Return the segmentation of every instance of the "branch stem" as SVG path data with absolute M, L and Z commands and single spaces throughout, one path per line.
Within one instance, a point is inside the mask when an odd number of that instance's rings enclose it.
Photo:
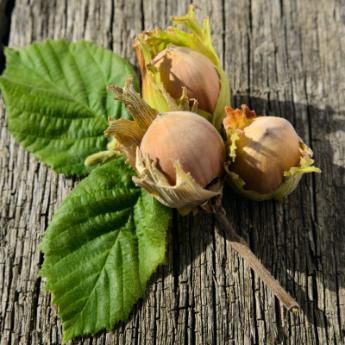
M 299 306 L 297 302 L 281 285 L 271 274 L 264 266 L 257 257 L 250 249 L 248 245 L 244 239 L 237 234 L 233 226 L 229 221 L 223 208 L 221 208 L 214 211 L 217 220 L 220 226 L 226 231 L 231 247 L 244 259 L 247 264 L 261 279 L 271 290 L 283 305 L 290 311 L 294 312 L 298 310 Z

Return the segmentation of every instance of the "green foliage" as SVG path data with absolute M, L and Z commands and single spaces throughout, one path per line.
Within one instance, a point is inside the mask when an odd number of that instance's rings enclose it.
M 133 306 L 143 294 L 146 284 L 158 265 L 164 263 L 166 247 L 166 234 L 171 214 L 171 210 L 163 206 L 143 190 L 135 187 L 132 181 L 132 170 L 127 167 L 122 159 L 116 159 L 94 169 L 89 176 L 82 181 L 66 199 L 57 212 L 47 230 L 41 246 L 44 256 L 44 263 L 40 274 L 47 279 L 47 289 L 52 293 L 53 301 L 57 306 L 63 323 L 65 341 L 77 336 L 94 333 L 104 328 L 111 329 L 119 320 L 126 320 Z
M 7 110 L 8 126 L 15 139 L 39 159 L 50 166 L 55 170 L 68 176 L 73 175 L 85 176 L 88 172 L 84 164 L 85 158 L 91 154 L 105 149 L 107 141 L 103 134 L 107 124 L 107 118 L 111 116 L 116 118 L 129 116 L 126 109 L 120 102 L 113 100 L 113 95 L 106 91 L 107 86 L 112 83 L 122 86 L 128 77 L 132 76 L 137 84 L 135 72 L 128 62 L 110 51 L 84 41 L 73 43 L 63 40 L 54 41 L 49 40 L 44 42 L 37 42 L 18 50 L 6 49 L 7 66 L 4 73 L 0 78 L 0 84 Z

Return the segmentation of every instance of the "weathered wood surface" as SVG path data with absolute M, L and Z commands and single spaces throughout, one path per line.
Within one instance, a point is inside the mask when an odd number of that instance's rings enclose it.
M 92 338 L 79 339 L 76 344 L 339 344 L 345 343 L 345 223 L 344 218 L 345 192 L 345 4 L 341 1 L 331 0 L 325 1 L 214 0 L 199 2 L 201 15 L 210 16 L 217 49 L 229 74 L 232 85 L 235 105 L 247 102 L 260 113 L 283 115 L 296 126 L 300 135 L 313 148 L 317 162 L 323 174 L 305 177 L 296 192 L 282 203 L 272 202 L 259 203 L 243 200 L 226 189 L 226 207 L 230 217 L 258 256 L 301 305 L 302 311 L 297 315 L 291 315 L 281 308 L 270 292 L 232 251 L 224 234 L 218 231 L 211 216 L 203 215 L 181 218 L 175 215 L 171 230 L 167 264 L 153 278 L 144 300 L 137 305 L 129 321 L 109 333 L 102 333 Z M 42 261 L 38 246 L 48 222 L 63 199 L 76 183 L 57 175 L 18 146 L 7 132 L 4 105 L 0 107 L 0 291 L 0 344 L 61 344 L 61 326 L 55 310 L 37 273 Z M 9 33 L 9 46 L 19 46 L 47 38 L 87 39 L 122 54 L 135 62 L 130 40 L 138 32 L 158 25 L 165 26 L 172 15 L 186 12 L 187 1 L 176 2 L 153 0 L 132 1 L 120 0 L 99 1 L 95 0 L 70 1 L 46 0 L 14 1 L 0 0 L 0 38 L 6 42 Z M 4 21 L 4 8 L 11 9 L 14 4 L 8 23 Z

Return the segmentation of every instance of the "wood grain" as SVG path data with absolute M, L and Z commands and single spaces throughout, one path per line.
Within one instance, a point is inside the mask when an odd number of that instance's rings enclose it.
M 214 219 L 207 215 L 180 217 L 175 214 L 170 233 L 167 265 L 159 269 L 152 279 L 144 300 L 136 306 L 128 322 L 115 328 L 113 332 L 101 333 L 95 337 L 76 340 L 73 344 L 196 344 L 344 344 L 345 325 L 345 159 L 345 4 L 340 0 L 316 1 L 221 0 L 207 1 L 198 1 L 200 16 L 210 15 L 215 44 L 230 78 L 234 104 L 247 103 L 260 114 L 274 114 L 284 116 L 295 125 L 301 137 L 313 148 L 317 163 L 322 168 L 323 174 L 304 177 L 298 189 L 282 203 L 272 202 L 257 203 L 242 199 L 227 188 L 225 192 L 225 205 L 230 220 L 273 274 L 292 295 L 296 297 L 302 308 L 298 315 L 291 315 L 282 308 L 272 294 L 231 250 L 224 233 L 216 228 Z M 43 233 L 58 206 L 77 182 L 57 175 L 18 146 L 7 131 L 4 104 L 0 106 L 0 344 L 61 344 L 61 325 L 55 309 L 37 273 L 43 259 L 38 248 Z M 101 1 L 15 0 L 13 12 L 7 0 L 0 0 L 0 40 L 14 48 L 48 38 L 86 39 L 113 50 L 135 62 L 131 41 L 135 34 L 144 29 L 168 25 L 170 15 L 184 14 L 189 2 L 114 0 Z

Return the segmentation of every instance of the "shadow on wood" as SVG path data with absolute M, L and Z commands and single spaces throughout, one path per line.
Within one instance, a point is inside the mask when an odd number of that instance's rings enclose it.
M 249 104 L 259 114 L 272 114 L 285 117 L 297 126 L 294 120 L 294 111 L 306 112 L 311 117 L 315 127 L 320 127 L 320 131 L 312 134 L 318 139 L 311 143 L 316 163 L 322 170 L 322 175 L 305 175 L 296 191 L 282 202 L 271 201 L 257 202 L 244 199 L 226 187 L 224 193 L 224 203 L 229 219 L 235 226 L 239 234 L 245 238 L 253 251 L 269 270 L 297 300 L 301 307 L 301 313 L 316 327 L 327 328 L 329 321 L 322 307 L 324 291 L 318 291 L 321 287 L 338 293 L 340 288 L 345 287 L 344 274 L 345 260 L 342 230 L 345 226 L 344 220 L 341 216 L 341 205 L 345 204 L 344 184 L 328 183 L 332 176 L 337 175 L 336 181 L 345 181 L 345 168 L 332 162 L 337 154 L 329 140 L 336 128 L 345 129 L 345 113 L 338 114 L 329 106 L 318 108 L 313 105 L 309 105 L 250 97 L 235 98 L 234 104 L 238 106 L 243 103 Z M 184 303 L 180 302 L 174 311 L 177 322 L 180 309 L 194 309 L 194 296 L 190 296 L 190 291 L 198 293 L 195 279 L 192 269 L 196 260 L 209 266 L 210 271 L 221 270 L 226 276 L 229 257 L 224 242 L 223 260 L 216 260 L 214 254 L 216 238 L 214 218 L 210 215 L 201 214 L 194 216 L 181 217 L 176 214 L 172 228 L 169 260 L 167 268 L 162 268 L 160 273 L 156 274 L 153 280 L 162 275 L 163 279 L 173 274 L 175 294 L 179 300 L 183 295 Z M 275 310 L 278 333 L 277 342 L 288 338 L 283 326 L 279 303 L 275 300 Z M 215 280 L 213 286 L 213 304 L 218 290 L 221 286 Z M 221 237 L 226 240 L 227 234 L 217 230 Z M 287 318 L 287 312 L 283 312 L 283 318 Z M 299 133 L 308 143 L 308 138 Z M 213 280 L 218 279 L 213 271 Z M 322 219 L 330 219 L 325 224 Z M 191 288 L 184 289 L 185 284 Z M 220 262 L 222 267 L 216 267 Z

